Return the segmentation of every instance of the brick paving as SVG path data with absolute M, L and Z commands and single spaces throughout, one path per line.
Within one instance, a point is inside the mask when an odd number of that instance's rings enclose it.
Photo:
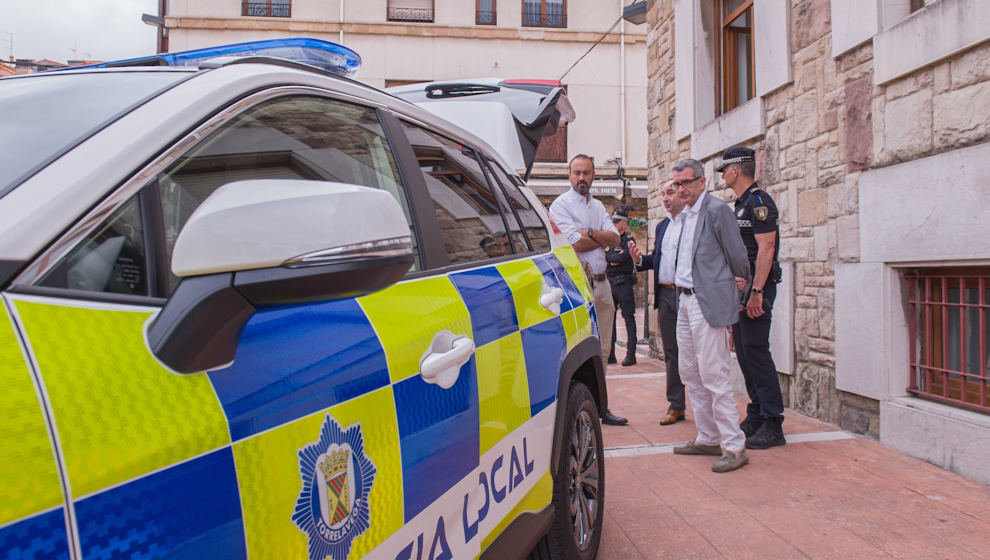
M 640 352 L 635 367 L 607 366 L 610 409 L 631 420 L 625 427 L 603 426 L 607 457 L 605 523 L 598 560 L 686 558 L 777 559 L 824 558 L 990 559 L 990 488 L 892 450 L 874 441 L 849 434 L 834 426 L 786 410 L 784 430 L 788 445 L 761 451 L 749 450 L 750 464 L 735 472 L 715 475 L 709 468 L 716 458 L 672 455 L 672 446 L 695 436 L 690 404 L 687 421 L 663 427 L 657 421 L 666 408 L 663 363 Z M 741 411 L 747 398 L 738 394 Z

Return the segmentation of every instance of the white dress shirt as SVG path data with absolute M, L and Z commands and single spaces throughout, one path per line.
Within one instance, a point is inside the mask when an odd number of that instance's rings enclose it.
M 707 196 L 707 192 L 703 192 L 692 206 L 686 206 L 678 217 L 682 224 L 682 231 L 677 235 L 680 240 L 674 282 L 676 286 L 684 288 L 694 288 L 692 272 L 693 248 L 694 235 L 700 211 L 704 197 Z
M 552 219 L 571 244 L 575 243 L 581 239 L 580 229 L 589 228 L 596 230 L 608 231 L 619 234 L 603 204 L 592 196 L 584 197 L 572 188 L 559 196 L 551 205 L 549 212 Z M 578 251 L 577 255 L 581 261 L 590 265 L 593 274 L 603 274 L 607 267 L 604 249 L 599 247 L 590 251 Z
M 675 284 L 675 266 L 677 242 L 682 226 L 679 214 L 669 222 L 667 227 L 664 232 L 661 242 L 661 252 L 657 282 L 661 284 Z

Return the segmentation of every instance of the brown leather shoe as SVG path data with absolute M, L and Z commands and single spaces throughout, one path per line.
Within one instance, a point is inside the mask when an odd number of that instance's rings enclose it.
M 669 425 L 685 419 L 685 411 L 679 410 L 669 409 L 666 415 L 660 419 L 659 424 L 662 425 Z

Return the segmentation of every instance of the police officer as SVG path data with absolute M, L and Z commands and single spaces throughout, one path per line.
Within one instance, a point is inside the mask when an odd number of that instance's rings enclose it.
M 606 269 L 606 274 L 611 285 L 611 289 L 616 311 L 621 313 L 625 323 L 627 340 L 626 349 L 626 355 L 621 366 L 630 366 L 637 363 L 635 354 L 637 341 L 637 329 L 635 319 L 635 305 L 633 287 L 636 283 L 635 268 L 629 250 L 629 245 L 633 238 L 627 234 L 628 226 L 628 216 L 625 210 L 618 209 L 613 212 L 611 219 L 620 233 L 620 242 L 618 246 L 606 249 L 606 258 L 608 265 Z M 608 363 L 612 364 L 616 363 L 615 351 L 616 325 L 614 320 L 612 326 L 612 342 L 608 359 Z
M 770 352 L 769 342 L 772 308 L 776 293 L 776 285 L 780 280 L 778 210 L 772 198 L 755 183 L 755 151 L 745 147 L 732 147 L 724 152 L 721 163 L 715 170 L 721 173 L 727 187 L 733 190 L 736 196 L 735 211 L 738 226 L 748 253 L 753 279 L 750 289 L 743 297 L 745 308 L 732 330 L 735 349 L 751 402 L 747 405 L 747 415 L 740 427 L 746 436 L 746 447 L 750 449 L 765 449 L 787 443 L 782 432 L 783 402 L 777 371 Z

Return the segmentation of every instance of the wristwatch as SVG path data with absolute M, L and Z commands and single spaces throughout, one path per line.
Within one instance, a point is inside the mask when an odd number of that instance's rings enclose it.
M 763 294 L 764 292 L 764 290 L 762 289 L 753 287 L 751 290 L 751 293 L 754 294 Z
M 590 239 L 594 239 L 593 235 L 594 231 L 592 228 L 588 228 L 588 232 L 587 234 Z

